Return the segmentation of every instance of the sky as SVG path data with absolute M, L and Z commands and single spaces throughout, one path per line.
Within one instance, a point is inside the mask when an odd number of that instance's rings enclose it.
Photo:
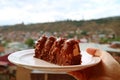
M 51 22 L 57 21 L 70 19 L 71 20 L 86 20 L 102 18 L 114 16 L 120 16 L 120 0 L 0 0 L 0 25 L 10 25 L 22 23 L 28 24 L 32 23 L 36 23 Z

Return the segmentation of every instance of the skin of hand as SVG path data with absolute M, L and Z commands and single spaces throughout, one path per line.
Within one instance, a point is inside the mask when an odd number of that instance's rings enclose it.
M 108 53 L 99 49 L 92 48 L 88 48 L 86 51 L 90 54 L 94 56 L 100 57 L 101 58 L 101 62 L 96 65 L 82 70 L 77 71 L 73 71 L 67 73 L 72 76 L 78 80 L 120 80 L 120 64 Z

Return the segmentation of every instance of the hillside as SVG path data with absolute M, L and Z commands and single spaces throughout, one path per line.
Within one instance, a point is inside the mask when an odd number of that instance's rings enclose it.
M 98 19 L 90 20 L 73 21 L 71 20 L 59 21 L 53 22 L 43 23 L 29 24 L 25 25 L 24 23 L 20 24 L 5 26 L 0 27 L 0 32 L 4 32 L 15 31 L 38 31 L 36 32 L 41 31 L 57 32 L 72 31 L 74 31 L 78 29 L 81 30 L 92 32 L 99 32 L 104 33 L 108 34 L 106 33 L 112 33 L 110 32 L 117 34 L 115 35 L 120 36 L 120 16 L 115 16 L 117 17 L 111 17 Z

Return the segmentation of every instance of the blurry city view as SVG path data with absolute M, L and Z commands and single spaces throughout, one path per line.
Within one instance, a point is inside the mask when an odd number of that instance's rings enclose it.
M 98 19 L 92 20 L 84 20 L 78 21 L 68 20 L 52 22 L 44 23 L 28 24 L 24 24 L 24 22 L 22 22 L 19 24 L 12 25 L 8 25 L 0 26 L 0 64 L 2 67 L 0 70 L 0 80 L 15 80 L 15 65 L 11 64 L 7 59 L 7 56 L 12 53 L 17 51 L 34 48 L 35 43 L 42 35 L 51 36 L 61 37 L 68 38 L 74 38 L 79 40 L 80 42 L 81 50 L 85 48 L 86 47 L 94 47 L 102 49 L 108 51 L 119 63 L 120 61 L 120 16 L 115 16 L 117 17 L 111 17 Z M 12 71 L 9 70 L 10 66 L 14 67 Z M 99 44 L 99 47 L 95 47 L 98 46 Z

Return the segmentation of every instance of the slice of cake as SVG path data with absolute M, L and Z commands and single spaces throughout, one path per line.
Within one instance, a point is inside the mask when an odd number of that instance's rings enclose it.
M 69 39 L 67 40 L 66 40 L 62 48 L 61 49 L 59 56 L 58 63 L 58 64 L 63 65 L 76 65 L 81 63 L 81 58 L 79 46 L 78 41 L 77 41 L 73 39 Z
M 47 39 L 48 38 L 44 35 L 41 37 L 40 38 L 35 45 L 35 56 L 33 57 L 40 58 L 41 58 L 42 52 L 43 49 Z
M 35 46 L 35 53 L 34 57 L 40 59 L 44 60 L 51 63 L 59 65 L 76 65 L 81 64 L 81 56 L 80 52 L 79 43 L 77 40 L 73 39 L 57 38 L 56 38 L 52 36 L 50 37 L 42 36 L 38 41 Z
M 59 61 L 61 49 L 62 48 L 65 41 L 65 39 L 63 38 L 58 38 L 54 43 L 52 47 L 51 48 L 50 52 L 49 53 L 49 61 L 52 63 L 59 64 Z

